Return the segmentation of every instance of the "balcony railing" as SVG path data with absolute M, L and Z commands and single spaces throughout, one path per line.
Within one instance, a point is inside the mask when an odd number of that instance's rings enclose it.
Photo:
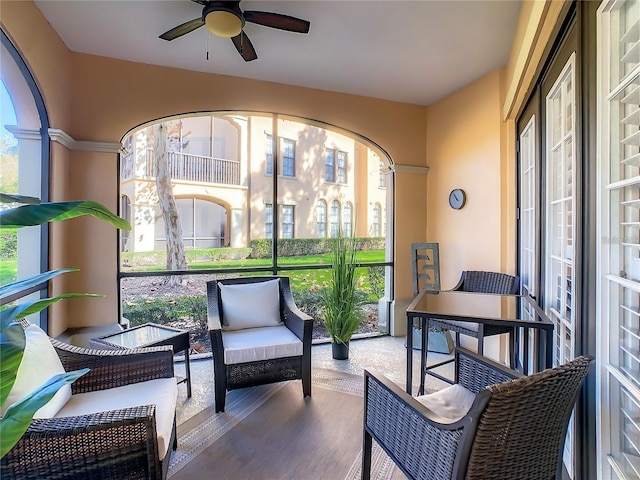
M 240 185 L 240 161 L 236 160 L 223 159 L 177 152 L 168 152 L 169 171 L 172 180 L 231 185 Z M 154 153 L 152 149 L 147 149 L 143 176 L 150 177 L 155 177 L 154 158 Z M 131 178 L 133 169 L 133 159 L 130 155 L 123 158 L 122 173 L 123 179 Z

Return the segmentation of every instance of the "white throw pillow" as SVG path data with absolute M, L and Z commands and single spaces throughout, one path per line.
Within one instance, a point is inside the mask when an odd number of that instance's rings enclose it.
M 241 329 L 281 325 L 280 311 L 279 278 L 262 282 L 239 284 L 227 284 L 219 283 L 222 305 L 222 314 L 223 330 L 237 330 Z
M 23 357 L 17 373 L 17 377 L 5 403 L 2 407 L 3 416 L 10 405 L 22 399 L 42 385 L 56 374 L 65 373 L 63 366 L 57 354 L 46 333 L 36 325 L 32 324 L 25 330 L 26 342 Z M 35 413 L 34 418 L 53 418 L 71 397 L 71 385 L 67 384 L 62 387 L 51 400 Z
M 444 389 L 431 394 L 423 395 L 415 398 L 430 410 L 438 415 L 454 422 L 460 420 L 467 414 L 475 399 L 475 394 L 457 383 Z

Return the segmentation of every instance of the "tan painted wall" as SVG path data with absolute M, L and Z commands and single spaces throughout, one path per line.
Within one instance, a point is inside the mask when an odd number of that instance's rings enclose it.
M 127 131 L 143 123 L 165 116 L 196 111 L 226 109 L 283 113 L 318 120 L 359 134 L 376 142 L 400 165 L 424 166 L 426 157 L 426 109 L 420 106 L 265 82 L 165 68 L 69 52 L 32 2 L 2 1 L 1 25 L 23 56 L 43 93 L 53 128 L 62 129 L 77 141 L 118 142 Z M 94 220 L 84 218 L 57 225 L 52 240 L 52 264 L 79 267 L 81 271 L 56 284 L 56 289 L 62 291 L 70 288 L 103 293 L 106 298 L 62 302 L 52 319 L 51 333 L 55 335 L 66 328 L 79 325 L 95 325 L 116 322 L 117 266 L 116 256 L 117 240 L 113 229 Z M 69 152 L 59 145 L 52 149 L 53 176 L 52 199 L 71 198 L 87 198 L 103 203 L 115 211 L 117 207 L 116 187 L 118 177 L 115 154 L 80 151 Z M 396 230 L 403 233 L 396 256 L 396 294 L 409 296 L 411 289 L 409 243 L 424 240 L 426 224 L 424 185 L 412 175 L 398 175 L 395 204 L 398 212 Z
M 441 288 L 450 288 L 456 285 L 462 270 L 485 270 L 500 271 L 502 266 L 502 244 L 500 236 L 504 219 L 501 208 L 501 170 L 500 71 L 495 71 L 439 102 L 428 107 L 427 153 L 429 172 L 427 179 L 428 216 L 427 221 L 427 241 L 440 243 Z M 467 194 L 467 204 L 460 210 L 453 210 L 448 203 L 449 192 L 455 188 L 462 188 Z

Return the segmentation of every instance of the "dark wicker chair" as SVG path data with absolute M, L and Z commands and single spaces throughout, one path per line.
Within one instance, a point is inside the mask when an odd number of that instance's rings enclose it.
M 460 334 L 466 335 L 478 339 L 478 345 L 477 352 L 482 356 L 484 348 L 484 338 L 491 336 L 503 334 L 509 334 L 509 349 L 510 367 L 515 368 L 516 347 L 515 343 L 516 339 L 512 328 L 493 325 L 429 318 L 429 328 L 440 328 L 455 333 L 456 337 L 456 345 L 460 345 Z M 482 271 L 463 271 L 459 282 L 452 290 L 460 291 L 497 294 L 518 294 L 520 289 L 520 282 L 519 277 L 502 273 Z M 428 371 L 454 361 L 448 360 L 426 368 L 426 373 L 431 374 Z M 438 378 L 444 379 L 440 375 Z
M 166 477 L 172 450 L 177 449 L 175 417 L 169 450 L 160 462 L 156 436 L 155 405 L 145 405 L 81 416 L 44 419 L 34 419 L 26 433 L 1 461 L 0 478 L 23 479 L 47 478 L 136 479 L 161 479 Z M 102 390 L 159 378 L 174 377 L 173 351 L 171 346 L 126 350 L 94 350 L 76 347 L 51 339 L 54 346 L 66 371 L 71 371 L 87 367 L 91 370 L 72 384 L 72 393 L 76 394 Z
M 446 479 L 510 479 L 562 479 L 562 451 L 570 416 L 582 382 L 588 372 L 591 359 L 582 356 L 567 364 L 526 377 L 516 372 L 464 349 L 458 348 L 456 352 L 456 382 L 477 394 L 469 411 L 462 419 L 455 421 L 440 417 L 392 382 L 373 370 L 365 371 L 365 392 L 362 479 L 370 479 L 372 438 L 376 441 L 406 475 L 411 479 L 441 480 Z
M 299 310 L 295 304 L 291 291 L 288 277 L 278 276 L 248 277 L 207 281 L 208 317 L 209 330 L 211 341 L 214 370 L 215 412 L 223 412 L 225 407 L 226 392 L 230 390 L 289 380 L 302 380 L 303 397 L 311 396 L 311 355 L 313 319 Z M 219 286 L 219 282 L 226 285 L 269 281 L 279 277 L 280 305 L 280 315 L 285 326 L 303 342 L 303 355 L 243 363 L 225 364 L 223 334 L 222 326 L 224 314 Z

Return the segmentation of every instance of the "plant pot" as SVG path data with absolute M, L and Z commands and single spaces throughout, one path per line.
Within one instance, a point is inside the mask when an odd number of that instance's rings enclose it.
M 346 344 L 342 343 L 332 343 L 332 353 L 333 359 L 339 360 L 343 360 L 348 359 L 349 355 L 349 346 L 348 341 Z

